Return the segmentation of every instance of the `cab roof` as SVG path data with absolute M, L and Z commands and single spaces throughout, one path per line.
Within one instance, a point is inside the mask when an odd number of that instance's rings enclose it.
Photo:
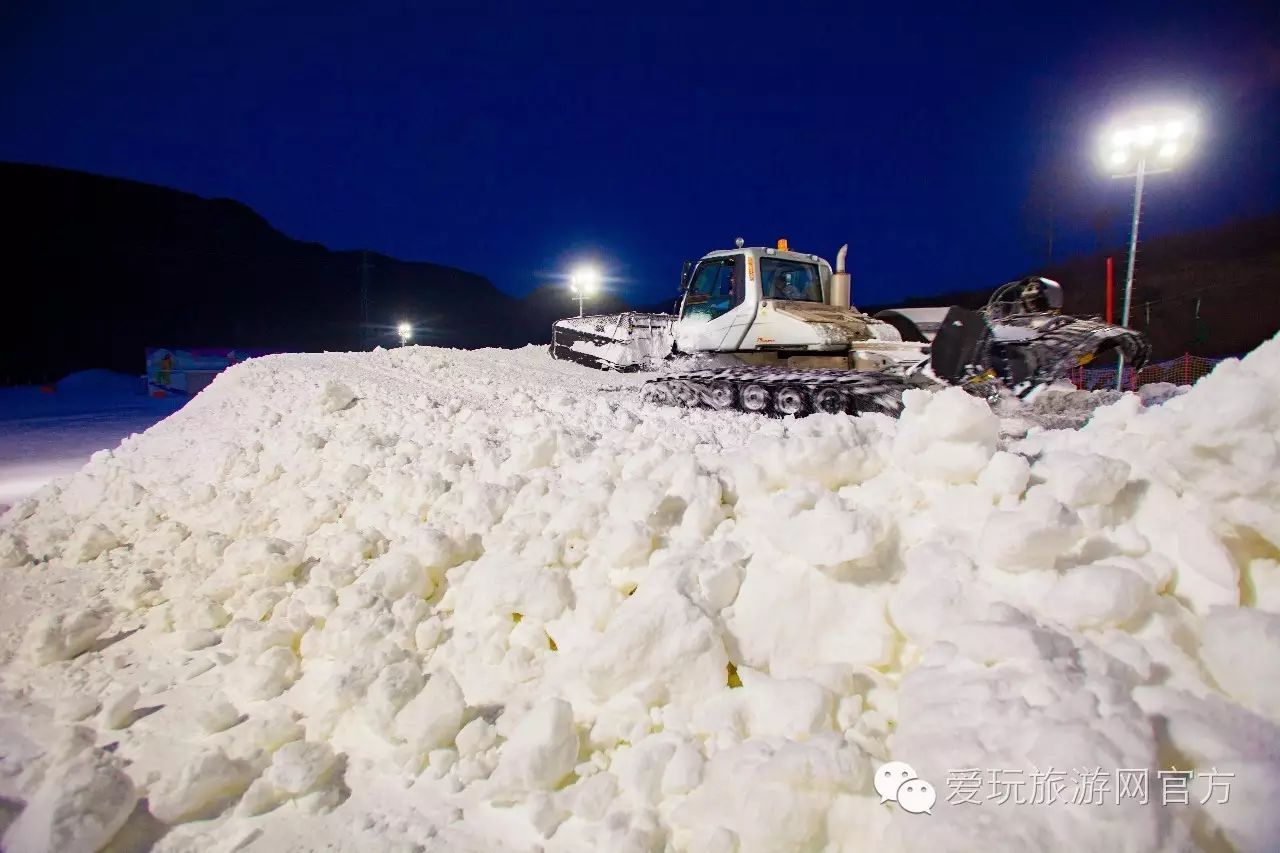
M 702 259 L 721 257 L 744 253 L 749 253 L 762 257 L 777 257 L 789 260 L 808 263 L 818 263 L 822 265 L 829 266 L 828 262 L 817 254 L 798 252 L 790 250 L 780 250 L 773 247 L 765 247 L 755 246 L 712 251 L 704 255 Z

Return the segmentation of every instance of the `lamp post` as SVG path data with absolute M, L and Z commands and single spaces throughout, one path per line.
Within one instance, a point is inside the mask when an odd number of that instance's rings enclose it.
M 599 285 L 600 275 L 593 267 L 579 267 L 570 275 L 570 288 L 579 302 L 579 317 L 584 316 L 583 306 L 585 298 L 594 294 Z
M 1167 171 L 1189 150 L 1195 128 L 1194 115 L 1175 109 L 1134 115 L 1112 125 L 1103 135 L 1103 155 L 1112 177 L 1134 178 L 1134 197 L 1122 309 L 1121 326 L 1129 325 L 1140 216 L 1145 179 L 1148 174 Z M 1123 391 L 1124 359 L 1122 354 L 1118 358 L 1116 388 Z
M 397 327 L 397 332 L 399 336 L 401 346 L 405 346 L 412 340 L 413 334 L 413 328 L 411 324 L 407 322 L 400 322 Z

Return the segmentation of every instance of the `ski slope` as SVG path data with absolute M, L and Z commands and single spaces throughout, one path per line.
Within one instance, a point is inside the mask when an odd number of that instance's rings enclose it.
M 153 399 L 143 394 L 140 380 L 100 369 L 71 375 L 57 384 L 55 393 L 45 393 L 35 386 L 0 388 L 0 512 L 56 478 L 69 475 L 81 468 L 94 451 L 110 448 L 132 433 L 141 432 L 181 407 L 183 398 Z
M 1274 340 L 1163 403 L 1117 394 L 1081 430 L 1044 429 L 1090 407 L 1078 396 L 993 410 L 957 389 L 908 392 L 903 418 L 813 416 L 796 422 L 644 405 L 637 376 L 601 373 L 549 358 L 543 349 L 465 351 L 412 347 L 371 353 L 268 356 L 233 367 L 177 413 L 12 507 L 0 522 L 0 798 L 5 850 L 77 849 L 238 850 L 673 850 L 1276 849 L 1280 817 L 1270 800 L 1280 781 L 1280 344 Z M 878 796 L 873 774 L 887 761 L 905 762 L 938 793 L 929 814 L 915 814 Z M 1063 775 L 1061 798 L 1021 804 L 987 798 L 991 774 Z M 1146 802 L 1113 788 L 1076 803 L 1086 774 L 1124 770 L 1150 779 Z M 956 803 L 956 773 L 980 773 L 980 802 Z M 1161 802 L 1177 779 L 1187 779 L 1187 804 Z

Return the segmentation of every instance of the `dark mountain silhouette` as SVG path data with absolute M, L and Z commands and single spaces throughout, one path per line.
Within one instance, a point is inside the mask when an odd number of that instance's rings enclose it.
M 1146 239 L 1139 243 L 1129 326 L 1146 333 L 1152 341 L 1155 361 L 1187 354 L 1210 356 L 1243 354 L 1280 331 L 1280 213 L 1194 232 Z M 1118 247 L 1106 253 L 1071 259 L 1026 273 L 1046 276 L 1063 283 L 1065 312 L 1103 316 L 1105 312 L 1105 257 L 1114 258 L 1116 323 L 1121 316 L 1127 247 Z M 871 294 L 864 295 L 859 307 L 872 312 L 889 307 L 956 304 L 974 308 L 984 304 L 994 288 L 1003 282 L 993 282 L 991 289 L 959 290 L 932 296 L 915 297 L 897 305 L 870 305 Z M 857 299 L 858 284 L 855 273 L 854 292 Z
M 5 209 L 6 307 L 6 340 L 0 356 L 0 384 L 51 380 L 81 368 L 101 367 L 141 374 L 145 346 L 216 346 L 278 350 L 349 350 L 395 343 L 394 322 L 410 317 L 416 325 L 415 342 L 455 347 L 512 346 L 548 341 L 551 322 L 574 307 L 563 291 L 519 300 L 501 292 L 482 276 L 443 265 L 402 261 L 373 252 L 337 251 L 285 236 L 243 203 L 225 199 L 210 199 L 154 185 L 43 166 L 0 163 L 0 205 Z M 370 328 L 362 329 L 360 301 L 361 264 L 367 260 L 370 285 Z

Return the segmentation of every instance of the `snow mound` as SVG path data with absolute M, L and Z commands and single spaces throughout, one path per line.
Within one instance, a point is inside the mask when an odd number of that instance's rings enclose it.
M 139 394 L 143 391 L 141 381 L 138 377 L 103 369 L 89 369 L 68 374 L 56 383 L 56 388 L 59 393 L 65 393 L 85 395 L 120 395 Z
M 550 360 L 544 349 L 464 352 L 415 347 L 379 353 L 271 356 L 231 367 L 180 412 L 10 511 L 2 521 L 8 659 L 0 673 L 0 795 L 27 804 L 11 831 L 26 844 L 99 845 L 119 828 L 162 827 L 159 849 L 395 848 L 560 850 L 1179 849 L 1225 842 L 1243 849 L 1276 849 L 1280 832 L 1269 797 L 1280 777 L 1280 341 L 1275 339 L 1157 406 L 1119 394 L 1075 431 L 1029 427 L 957 389 L 908 393 L 902 419 L 816 416 L 793 422 L 643 404 L 637 378 Z M 875 793 L 873 772 L 885 760 L 906 762 L 939 793 L 930 815 L 913 815 Z M 1059 801 L 989 800 L 992 773 L 1019 774 L 1031 798 L 1034 774 L 1062 773 Z M 1072 802 L 1088 773 L 1124 770 L 1149 779 L 1148 798 L 1120 797 L 1116 778 L 1098 800 Z M 1187 803 L 1160 805 L 1167 792 L 1175 770 L 1192 773 Z M 97 737 L 115 745 L 110 760 L 55 744 Z M 979 773 L 978 803 L 956 803 L 958 773 Z M 1234 773 L 1234 796 L 1223 804 L 1209 773 Z

